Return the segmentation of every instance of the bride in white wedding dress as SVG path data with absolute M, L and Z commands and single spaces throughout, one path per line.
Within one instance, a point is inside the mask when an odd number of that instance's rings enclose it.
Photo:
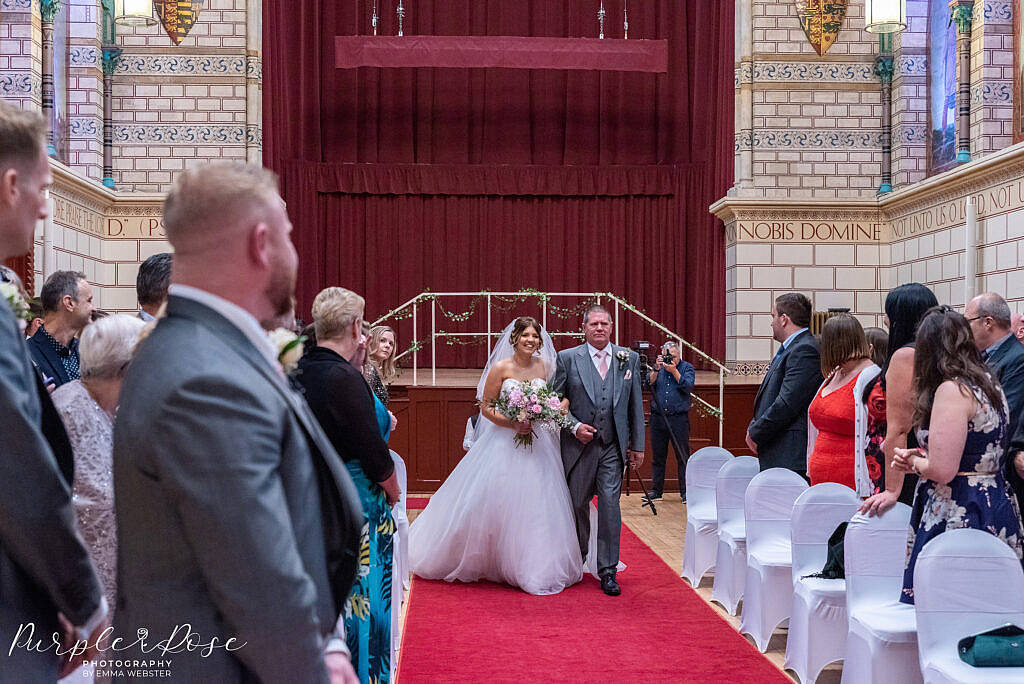
M 582 580 L 583 566 L 560 453 L 558 429 L 535 428 L 533 447 L 517 447 L 514 440 L 518 430 L 529 432 L 528 427 L 510 422 L 487 404 L 516 381 L 550 380 L 554 374 L 556 357 L 551 338 L 534 318 L 521 317 L 508 326 L 496 344 L 479 383 L 477 397 L 483 403 L 474 444 L 410 527 L 409 555 L 412 571 L 422 578 L 469 582 L 483 579 L 513 585 L 530 594 L 554 594 Z

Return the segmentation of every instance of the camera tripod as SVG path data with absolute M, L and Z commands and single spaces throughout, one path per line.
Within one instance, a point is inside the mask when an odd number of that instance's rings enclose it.
M 668 430 L 673 447 L 677 455 L 685 453 L 681 448 L 677 437 L 666 414 L 662 410 L 657 401 L 657 394 L 651 386 L 651 415 L 660 415 L 663 419 Z M 651 500 L 650 495 L 637 468 L 633 467 L 632 469 L 644 494 L 642 507 L 650 506 L 653 515 L 657 515 L 657 510 L 653 500 Z M 630 467 L 627 461 L 623 474 L 626 480 L 626 495 L 630 496 Z M 646 379 L 653 370 L 646 362 L 642 371 Z M 649 425 L 649 420 L 644 422 Z

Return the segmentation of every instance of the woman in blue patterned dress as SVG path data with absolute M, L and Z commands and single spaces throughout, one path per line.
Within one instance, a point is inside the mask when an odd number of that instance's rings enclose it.
M 314 299 L 312 311 L 315 323 L 317 346 L 307 350 L 299 365 L 298 377 L 310 407 L 345 464 L 358 491 L 366 519 L 359 552 L 359 573 L 345 606 L 344 620 L 345 638 L 353 667 L 362 684 L 385 684 L 390 681 L 391 625 L 391 588 L 394 522 L 389 506 L 400 494 L 392 460 L 375 407 L 373 394 L 361 373 L 365 352 L 365 339 L 362 333 L 364 298 L 343 288 L 332 287 L 324 290 Z
M 927 542 L 946 530 L 964 528 L 980 529 L 999 537 L 1021 558 L 1024 553 L 1020 514 L 1005 477 L 1006 456 L 1003 445 L 1008 423 L 1006 402 L 1000 387 L 991 375 L 976 348 L 968 321 L 960 314 L 945 305 L 931 308 L 921 322 L 917 331 L 914 373 L 917 398 L 914 421 L 918 428 L 919 449 L 896 449 L 893 466 L 904 472 L 916 472 L 920 477 L 913 505 L 908 542 L 908 553 L 901 602 L 914 604 L 913 575 L 918 555 Z

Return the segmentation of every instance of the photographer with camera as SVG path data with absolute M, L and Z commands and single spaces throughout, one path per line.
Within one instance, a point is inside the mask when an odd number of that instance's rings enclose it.
M 649 368 L 649 381 L 651 388 L 651 417 L 650 421 L 653 454 L 652 467 L 652 490 L 649 495 L 651 500 L 661 500 L 663 492 L 668 446 L 671 440 L 676 459 L 680 494 L 684 504 L 686 500 L 685 477 L 685 467 L 689 454 L 689 424 L 688 413 L 691 403 L 691 394 L 695 381 L 695 371 L 693 365 L 681 359 L 677 342 L 669 341 L 664 344 L 653 368 Z

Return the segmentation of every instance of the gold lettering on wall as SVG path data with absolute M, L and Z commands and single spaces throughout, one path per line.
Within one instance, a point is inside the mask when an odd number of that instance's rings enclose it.
M 726 238 L 728 242 L 786 242 L 809 243 L 868 243 L 875 244 L 888 239 L 887 224 L 883 222 L 867 221 L 799 220 L 798 221 L 782 220 L 780 221 L 738 221 L 727 232 Z
M 150 216 L 120 216 L 106 218 L 106 238 L 122 238 L 141 239 L 153 238 L 166 239 L 166 235 L 161 218 Z
M 934 205 L 922 211 L 892 220 L 892 239 L 898 240 L 942 229 L 964 224 L 966 220 L 967 195 L 953 200 Z M 1024 208 L 1024 179 L 1018 179 L 974 194 L 969 196 L 977 207 L 978 218 L 981 219 Z
M 54 196 L 54 203 L 53 222 L 59 225 L 86 232 L 99 237 L 106 237 L 104 222 L 102 215 L 59 196 Z

